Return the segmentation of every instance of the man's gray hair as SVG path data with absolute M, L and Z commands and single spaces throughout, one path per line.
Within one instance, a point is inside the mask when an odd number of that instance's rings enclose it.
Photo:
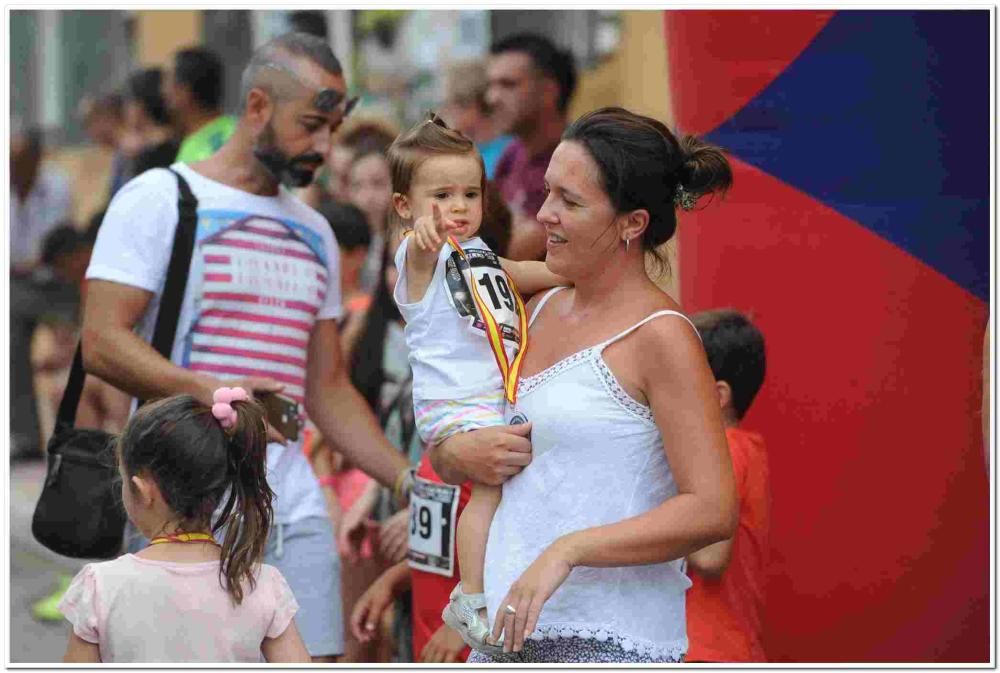
M 330 74 L 342 75 L 341 64 L 326 41 L 316 36 L 300 32 L 283 34 L 271 40 L 257 49 L 244 69 L 241 78 L 240 105 L 241 109 L 245 108 L 248 95 L 251 89 L 258 85 L 261 71 L 272 66 L 268 65 L 276 63 L 288 68 L 294 68 L 293 59 L 304 58 L 318 65 Z

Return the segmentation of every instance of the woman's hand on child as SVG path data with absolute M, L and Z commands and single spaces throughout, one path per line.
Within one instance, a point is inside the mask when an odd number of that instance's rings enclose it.
M 547 548 L 524 572 L 513 584 L 504 600 L 500 602 L 492 634 L 495 643 L 503 632 L 505 652 L 519 652 L 523 645 L 524 639 L 533 632 L 544 603 L 567 578 L 572 568 L 566 547 L 557 541 Z M 513 612 L 507 610 L 506 606 L 513 607 Z
M 447 238 L 450 231 L 460 227 L 442 214 L 438 205 L 432 203 L 433 215 L 418 217 L 413 226 L 415 243 L 420 250 L 426 252 L 435 252 L 440 250 Z
M 407 508 L 395 513 L 382 524 L 379 538 L 379 553 L 389 564 L 395 564 L 404 559 L 408 551 L 408 532 L 410 516 L 409 508 Z
M 366 643 L 372 640 L 375 636 L 383 614 L 394 598 L 392 588 L 389 582 L 384 579 L 388 576 L 384 573 L 368 588 L 355 604 L 350 617 L 350 627 L 355 638 L 361 643 Z
M 490 485 L 499 485 L 518 473 L 532 461 L 532 449 L 530 439 L 531 423 L 516 425 L 491 426 L 453 435 L 440 444 L 431 448 L 433 461 L 440 461 L 445 467 L 458 472 L 474 482 Z M 439 469 L 439 474 L 446 478 L 444 473 Z
M 446 625 L 444 623 L 432 636 L 425 646 L 421 653 L 420 662 L 425 663 L 455 663 L 463 661 L 458 658 L 466 646 L 460 634 Z

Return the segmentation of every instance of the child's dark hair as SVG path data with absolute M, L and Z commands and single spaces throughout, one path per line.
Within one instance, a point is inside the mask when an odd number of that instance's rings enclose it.
M 483 160 L 474 143 L 460 132 L 449 127 L 435 113 L 430 112 L 427 119 L 399 135 L 389 148 L 387 155 L 389 160 L 393 192 L 405 195 L 409 193 L 416 171 L 425 160 L 433 156 L 450 155 L 470 155 L 478 160 L 481 170 L 481 192 L 486 199 L 486 181 Z
M 339 247 L 343 250 L 348 251 L 369 247 L 371 243 L 371 230 L 363 212 L 354 205 L 332 201 L 327 201 L 320 204 L 318 210 L 326 218 L 334 232 Z
M 118 441 L 117 450 L 125 478 L 145 474 L 155 481 L 166 503 L 177 516 L 178 531 L 206 531 L 223 497 L 228 496 L 212 531 L 226 528 L 221 557 L 220 580 L 236 605 L 243 600 L 245 579 L 251 589 L 255 586 L 255 568 L 262 559 L 272 517 L 272 492 L 266 480 L 266 429 L 263 410 L 255 401 L 238 401 L 231 403 L 237 414 L 237 420 L 231 431 L 224 430 L 210 409 L 189 395 L 176 395 L 141 407 L 127 424 Z
M 765 376 L 766 363 L 764 337 L 752 322 L 742 314 L 732 309 L 718 309 L 695 314 L 691 318 L 701 336 L 715 380 L 727 382 L 732 390 L 732 404 L 738 419 L 742 419 L 761 387 Z

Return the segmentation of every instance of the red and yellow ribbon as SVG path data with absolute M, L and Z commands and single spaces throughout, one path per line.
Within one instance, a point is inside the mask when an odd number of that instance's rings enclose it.
M 522 299 L 512 278 L 506 274 L 512 293 L 515 299 L 518 316 L 521 342 L 517 353 L 512 361 L 508 361 L 500 328 L 495 318 L 479 294 L 475 280 L 472 274 L 472 268 L 464 251 L 454 237 L 448 236 L 448 242 L 466 263 L 470 272 L 470 288 L 479 313 L 486 326 L 487 337 L 503 380 L 505 397 L 509 403 L 515 404 L 517 395 L 519 374 L 528 343 L 528 330 L 526 310 Z

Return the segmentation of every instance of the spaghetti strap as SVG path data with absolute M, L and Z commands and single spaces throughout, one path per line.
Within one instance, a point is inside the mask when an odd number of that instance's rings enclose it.
M 556 293 L 561 290 L 566 289 L 567 286 L 557 286 L 552 288 L 543 296 L 530 317 L 528 325 L 530 327 L 541 310 L 550 298 Z
M 598 352 L 602 351 L 608 346 L 626 336 L 643 325 L 658 317 L 666 315 L 674 315 L 679 317 L 691 325 L 700 341 L 701 337 L 697 329 L 688 317 L 679 312 L 671 310 L 662 310 L 651 314 L 642 320 L 613 337 L 599 344 L 595 347 Z

